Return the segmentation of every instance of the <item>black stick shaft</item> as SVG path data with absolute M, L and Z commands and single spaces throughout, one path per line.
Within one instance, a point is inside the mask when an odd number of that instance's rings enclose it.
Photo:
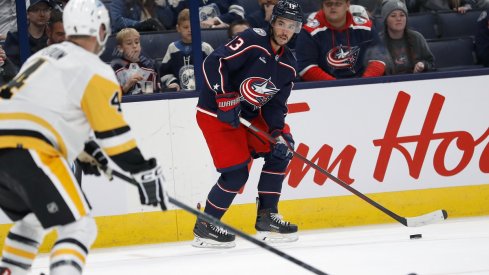
M 305 163 L 321 173 L 325 175 L 336 183 L 362 199 L 386 214 L 403 225 L 407 226 L 407 218 L 400 216 L 371 199 L 362 193 L 341 180 L 330 173 L 321 167 L 314 163 L 291 148 L 288 148 L 292 151 L 293 155 L 301 160 Z M 275 144 L 276 140 L 272 136 L 266 132 L 254 126 L 246 120 L 240 117 L 240 122 L 251 130 L 265 137 L 271 143 Z
M 328 275 L 328 274 L 286 253 L 271 246 L 264 242 L 260 241 L 245 233 L 237 229 L 226 224 L 219 220 L 214 217 L 207 214 L 199 211 L 172 197 L 169 197 L 169 202 L 182 209 L 195 215 L 205 221 L 224 228 L 234 234 L 254 244 L 291 262 L 315 274 L 322 275 Z M 133 179 L 115 170 L 111 170 L 111 174 L 133 185 L 137 185 Z

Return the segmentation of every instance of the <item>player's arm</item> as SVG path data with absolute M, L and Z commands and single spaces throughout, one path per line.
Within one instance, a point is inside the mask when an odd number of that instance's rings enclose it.
M 119 86 L 115 80 L 110 80 L 98 75 L 94 75 L 90 80 L 85 90 L 81 100 L 81 107 L 87 118 L 101 147 L 108 156 L 122 169 L 131 173 L 138 185 L 141 203 L 147 205 L 156 205 L 159 203 L 163 209 L 166 209 L 165 201 L 168 198 L 163 190 L 164 179 L 161 168 L 154 158 L 146 160 L 142 155 L 131 133 L 130 128 L 123 118 L 121 106 L 121 92 Z
M 255 56 L 257 51 L 261 51 L 264 53 L 269 54 L 267 50 L 260 46 L 253 44 L 255 31 L 250 30 L 244 32 L 228 43 L 220 47 L 210 54 L 205 60 L 203 65 L 205 82 L 209 89 L 215 93 L 217 108 L 217 118 L 223 122 L 228 124 L 235 129 L 240 125 L 239 118 L 241 109 L 240 100 L 240 92 L 233 89 L 230 83 L 232 74 L 238 72 L 244 68 L 249 60 L 254 60 L 253 56 Z
M 284 87 L 266 104 L 262 108 L 262 115 L 268 126 L 270 135 L 275 138 L 275 143 L 271 145 L 271 157 L 277 158 L 283 160 L 290 160 L 293 156 L 292 150 L 294 149 L 294 140 L 289 128 L 285 123 L 285 118 L 288 111 L 287 104 L 287 100 L 293 87 L 293 82 L 289 82 L 289 84 Z

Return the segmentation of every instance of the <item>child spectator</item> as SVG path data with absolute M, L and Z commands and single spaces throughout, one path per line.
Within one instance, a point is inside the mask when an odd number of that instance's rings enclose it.
M 434 58 L 424 37 L 418 32 L 411 30 L 406 27 L 408 12 L 405 4 L 399 0 L 388 0 L 383 3 L 381 12 L 382 18 L 385 26 L 384 31 L 379 35 L 389 53 L 386 59 L 386 74 L 418 73 L 432 70 L 434 66 Z
M 145 93 L 152 93 L 156 90 L 159 90 L 156 81 L 157 77 L 155 61 L 141 54 L 140 35 L 138 31 L 132 28 L 125 28 L 118 32 L 116 36 L 118 54 L 119 56 L 112 60 L 111 65 L 122 88 L 123 94 L 127 94 L 131 95 Z
M 489 19 L 488 14 L 489 10 L 487 10 L 482 12 L 478 19 L 478 30 L 475 39 L 475 45 L 477 56 L 479 63 L 483 64 L 484 66 L 489 67 Z
M 194 90 L 195 86 L 194 69 L 192 57 L 192 42 L 190 22 L 190 15 L 188 9 L 184 9 L 180 13 L 177 20 L 177 31 L 180 33 L 181 39 L 170 44 L 162 61 L 160 68 L 161 81 L 163 85 L 170 89 L 181 90 Z M 203 58 L 207 57 L 213 50 L 212 46 L 205 42 L 202 42 L 202 52 Z
M 228 36 L 229 39 L 233 39 L 237 34 L 251 27 L 249 22 L 247 20 L 243 19 L 239 20 L 237 20 L 232 22 L 229 27 L 227 32 Z
M 197 0 L 199 7 L 199 16 L 201 28 L 227 28 L 231 22 L 240 19 L 244 19 L 245 15 L 245 9 L 240 5 L 238 0 Z M 171 2 L 173 7 L 175 11 L 179 12 L 188 7 L 188 1 L 184 0 L 172 0 Z

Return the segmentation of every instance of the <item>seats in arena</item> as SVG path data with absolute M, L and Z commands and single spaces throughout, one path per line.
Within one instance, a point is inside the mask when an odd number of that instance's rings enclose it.
M 409 15 L 407 22 L 409 28 L 413 30 L 417 31 L 423 35 L 427 39 L 433 39 L 438 37 L 438 34 L 436 22 L 436 17 L 434 13 L 425 12 L 427 13 L 418 13 Z M 381 17 L 374 17 L 374 25 L 378 32 L 384 32 L 384 23 Z
M 175 31 L 164 31 L 162 32 L 151 32 L 141 33 L 141 40 L 142 52 L 147 56 L 154 59 L 162 58 L 166 52 L 169 44 L 180 39 L 180 34 Z M 210 44 L 214 49 L 227 42 L 227 29 L 206 29 L 201 31 L 201 36 L 202 40 Z M 112 35 L 107 42 L 105 52 L 101 55 L 101 59 L 105 62 L 110 62 L 117 49 L 115 35 Z
M 461 14 L 454 12 L 439 12 L 437 15 L 438 26 L 440 33 L 440 37 L 445 38 L 454 37 L 471 36 L 475 36 L 477 29 L 477 20 L 482 11 L 479 10 L 469 10 L 465 14 Z
M 476 64 L 473 39 L 470 37 L 462 37 L 458 38 L 452 38 L 444 39 L 428 40 L 428 44 L 435 58 L 435 67 L 440 71 L 468 69 L 478 68 L 482 66 Z

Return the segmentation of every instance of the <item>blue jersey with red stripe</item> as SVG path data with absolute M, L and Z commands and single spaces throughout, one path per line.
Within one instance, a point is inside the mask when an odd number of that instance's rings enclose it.
M 375 30 L 373 24 L 369 19 L 357 16 L 353 16 L 347 11 L 345 27 L 340 30 L 334 28 L 327 20 L 322 9 L 320 11 L 310 15 L 308 22 L 303 28 L 297 39 L 296 49 L 296 53 L 298 61 L 299 73 L 302 77 L 310 71 L 318 67 L 325 72 L 336 78 L 341 78 L 360 77 L 363 73 L 369 62 L 374 61 L 384 62 L 379 54 L 384 50 L 381 45 L 378 35 Z
M 236 92 L 240 94 L 242 117 L 249 120 L 257 116 L 260 112 L 271 131 L 284 128 L 284 119 L 287 112 L 287 100 L 293 87 L 293 82 L 296 76 L 296 61 L 288 47 L 282 47 L 277 53 L 272 49 L 269 34 L 263 29 L 247 29 L 227 44 L 218 48 L 205 59 L 203 65 L 205 83 L 198 102 L 198 111 L 216 114 L 217 108 L 215 95 L 225 93 Z

